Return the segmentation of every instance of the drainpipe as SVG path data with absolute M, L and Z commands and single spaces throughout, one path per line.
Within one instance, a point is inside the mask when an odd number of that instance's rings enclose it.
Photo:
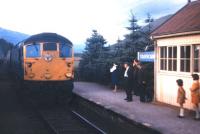
M 154 102 L 157 101 L 157 96 L 156 98 L 157 92 L 157 71 L 158 73 L 157 68 L 158 70 L 157 66 L 158 62 L 157 64 L 158 60 L 157 54 L 158 56 L 157 52 L 158 54 L 158 50 L 156 49 L 158 49 L 157 45 L 157 41 L 154 39 L 153 38 L 154 44 L 154 51 L 155 55 L 154 64 Z

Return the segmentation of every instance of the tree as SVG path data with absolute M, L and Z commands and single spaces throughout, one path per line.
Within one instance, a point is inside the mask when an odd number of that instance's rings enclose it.
M 125 35 L 125 39 L 124 43 L 125 47 L 124 51 L 126 56 L 130 58 L 136 58 L 137 54 L 137 52 L 143 50 L 145 46 L 143 36 L 141 31 L 141 27 L 136 23 L 138 22 L 135 16 L 131 10 L 131 19 L 129 20 L 130 24 L 130 26 L 126 28 L 129 30 L 130 30 L 130 34 Z
M 85 50 L 82 56 L 82 60 L 80 62 L 79 69 L 80 77 L 85 80 L 92 80 L 90 81 L 96 80 L 96 76 L 98 69 L 97 71 L 98 66 L 97 65 L 102 62 L 99 60 L 103 58 L 102 57 L 104 54 L 105 46 L 103 46 L 107 43 L 103 36 L 98 33 L 97 30 L 93 30 L 92 32 L 93 32 L 91 37 L 86 39 L 86 45 Z
M 106 41 L 103 37 L 103 36 L 97 33 L 97 30 L 93 30 L 92 37 L 88 38 L 86 41 L 86 46 L 85 51 L 86 49 L 86 54 L 89 54 L 90 58 L 91 56 L 91 61 L 93 61 L 93 59 L 97 59 L 99 56 L 104 46 L 107 42 Z
M 149 13 L 147 13 L 147 18 L 145 19 L 145 23 L 146 23 L 148 28 L 145 32 L 144 34 L 146 35 L 146 39 L 147 43 L 145 44 L 147 44 L 145 49 L 149 47 L 149 46 L 153 44 L 153 42 L 150 38 L 150 35 L 153 29 L 152 28 L 152 23 L 154 20 L 151 16 L 151 14 Z
M 124 62 L 130 62 L 135 58 L 137 57 L 137 52 L 139 52 L 144 51 L 145 45 L 146 47 L 149 43 L 149 34 L 145 32 L 144 33 L 138 24 L 137 25 L 137 20 L 133 13 L 131 11 L 131 17 L 129 21 L 130 22 L 130 26 L 126 27 L 130 32 L 130 34 L 125 35 L 125 39 L 122 40 L 118 39 L 116 44 L 105 47 L 106 41 L 96 30 L 93 30 L 92 33 L 91 37 L 87 38 L 85 43 L 86 45 L 84 53 L 82 55 L 82 59 L 80 62 L 78 71 L 82 80 L 91 81 L 107 84 L 110 83 L 110 74 L 109 70 L 112 65 L 113 62 L 118 64 L 119 69 L 120 79 L 123 79 L 124 68 L 122 66 Z M 153 20 L 151 18 L 149 14 L 146 21 L 149 23 Z M 153 72 L 152 69 L 151 72 Z
M 137 20 L 135 16 L 131 10 L 130 15 L 131 13 L 131 19 L 129 20 L 130 24 L 130 26 L 126 28 L 129 30 L 133 33 L 134 31 L 138 31 L 140 28 L 141 27 L 137 24 Z
M 147 23 L 148 27 L 148 31 L 147 31 L 149 35 L 151 33 L 152 29 L 152 25 L 151 24 L 154 20 L 149 12 L 148 14 L 147 12 L 147 18 L 145 19 L 145 23 Z

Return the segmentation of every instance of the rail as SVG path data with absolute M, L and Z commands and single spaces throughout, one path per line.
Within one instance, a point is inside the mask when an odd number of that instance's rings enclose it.
M 75 115 L 80 119 L 89 125 L 100 133 L 103 134 L 108 134 L 100 128 L 98 127 L 94 124 L 85 118 L 75 111 L 72 110 L 72 113 Z

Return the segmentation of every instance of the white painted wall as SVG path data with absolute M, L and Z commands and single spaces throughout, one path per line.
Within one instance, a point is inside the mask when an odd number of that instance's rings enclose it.
M 189 109 L 192 109 L 190 90 L 189 89 L 192 83 L 192 78 L 189 76 L 182 76 L 170 75 L 163 73 L 165 74 L 158 74 L 157 77 L 157 81 L 156 90 L 157 88 L 156 97 L 157 101 L 158 101 L 173 105 L 178 106 L 177 102 L 176 102 L 178 87 L 176 83 L 176 80 L 181 78 L 182 80 L 183 78 L 184 85 L 185 86 L 183 86 L 186 92 L 186 98 L 187 98 L 186 102 L 184 106 Z
M 156 75 L 155 80 L 155 94 L 156 100 L 162 102 L 173 105 L 178 106 L 177 102 L 176 102 L 178 86 L 177 87 L 176 80 L 179 79 L 183 79 L 184 85 L 185 86 L 183 86 L 186 92 L 186 96 L 187 98 L 186 102 L 184 106 L 188 109 L 192 109 L 191 98 L 190 90 L 189 89 L 192 83 L 192 79 L 191 74 L 193 73 L 191 68 L 191 72 L 187 73 L 183 72 L 180 72 L 180 62 L 177 62 L 177 69 L 179 69 L 175 72 L 169 71 L 160 71 L 159 68 L 160 68 L 159 61 L 159 52 L 158 50 L 159 46 L 174 46 L 187 45 L 200 44 L 200 35 L 195 35 L 191 36 L 186 36 L 169 38 L 161 39 L 156 40 L 157 44 L 156 45 L 156 49 L 155 72 L 156 70 L 155 75 Z M 180 58 L 180 50 L 178 47 L 177 51 L 178 59 Z M 192 57 L 193 53 L 192 52 L 193 47 L 191 47 L 191 61 L 193 61 Z M 194 62 L 191 62 L 191 66 L 192 68 L 192 63 Z

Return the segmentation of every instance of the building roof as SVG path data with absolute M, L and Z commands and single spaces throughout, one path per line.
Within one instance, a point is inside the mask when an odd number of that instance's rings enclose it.
M 159 27 L 153 31 L 151 35 L 153 36 L 153 38 L 161 36 L 167 36 L 179 34 L 180 35 L 184 33 L 189 33 L 194 32 L 192 33 L 199 32 L 200 34 L 200 0 L 195 1 L 191 2 L 190 2 L 181 9 L 164 23 Z

